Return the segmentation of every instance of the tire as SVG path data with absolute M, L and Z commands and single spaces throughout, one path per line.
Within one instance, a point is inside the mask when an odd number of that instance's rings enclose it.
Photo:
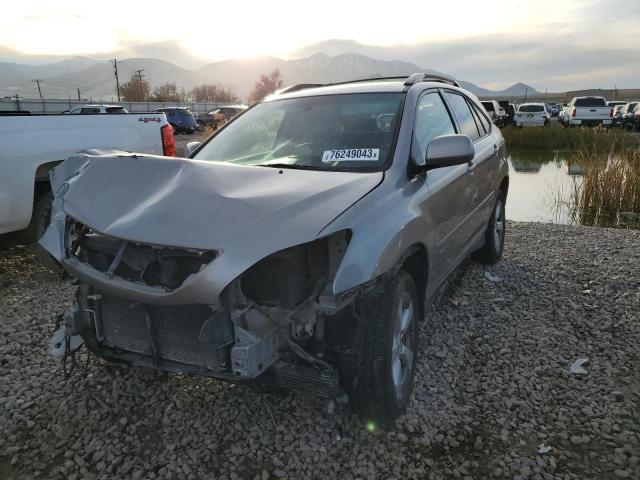
M 411 276 L 401 269 L 386 285 L 381 296 L 374 294 L 368 298 L 372 301 L 369 318 L 364 319 L 361 369 L 353 387 L 349 393 L 353 410 L 366 420 L 372 420 L 384 425 L 392 421 L 404 412 L 413 389 L 418 343 L 418 318 L 422 309 L 414 282 Z
M 41 193 L 35 200 L 30 224 L 23 232 L 22 237 L 22 241 L 32 245 L 31 249 L 34 255 L 43 266 L 49 270 L 57 274 L 62 273 L 62 267 L 37 243 L 43 235 L 50 222 L 53 197 L 52 191 L 48 187 L 47 190 Z
M 47 186 L 47 189 L 38 195 L 34 202 L 31 220 L 27 228 L 23 231 L 22 238 L 23 242 L 31 244 L 36 242 L 41 238 L 50 222 L 51 214 L 51 208 L 53 197 L 50 187 Z
M 504 194 L 501 190 L 497 196 L 485 235 L 485 241 L 483 247 L 473 253 L 473 258 L 477 261 L 484 264 L 494 264 L 498 262 L 502 256 L 504 245 L 504 238 L 506 229 L 505 212 L 505 201 Z

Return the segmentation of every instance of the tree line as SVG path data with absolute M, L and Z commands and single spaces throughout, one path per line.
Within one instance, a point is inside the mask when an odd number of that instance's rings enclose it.
M 151 89 L 149 81 L 139 76 L 133 75 L 130 80 L 120 86 L 120 95 L 124 101 L 141 102 L 147 101 L 156 102 L 177 102 L 190 100 L 200 102 L 240 102 L 240 98 L 231 86 L 224 86 L 213 84 L 204 84 L 194 87 L 189 93 L 183 88 L 178 88 L 175 82 L 169 82 Z M 262 74 L 256 82 L 248 100 L 252 104 L 283 87 L 283 77 L 277 68 L 267 74 Z

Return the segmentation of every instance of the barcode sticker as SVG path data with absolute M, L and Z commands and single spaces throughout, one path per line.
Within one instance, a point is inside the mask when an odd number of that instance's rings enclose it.
M 354 149 L 346 149 L 328 150 L 323 152 L 322 161 L 324 163 L 339 161 L 375 161 L 379 160 L 379 149 L 365 148 L 356 148 Z

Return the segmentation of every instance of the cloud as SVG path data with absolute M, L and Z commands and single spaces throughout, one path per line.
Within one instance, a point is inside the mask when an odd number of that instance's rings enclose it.
M 385 60 L 402 60 L 414 63 L 422 67 L 439 71 L 488 87 L 506 87 L 521 80 L 539 90 L 559 91 L 595 87 L 609 87 L 628 88 L 637 87 L 640 81 L 637 58 L 640 35 L 636 33 L 631 47 L 617 41 L 617 47 L 611 47 L 609 42 L 598 45 L 586 44 L 584 37 L 576 36 L 572 29 L 566 28 L 553 33 L 549 31 L 525 34 L 501 34 L 483 35 L 453 40 L 383 47 L 364 45 L 354 41 L 341 39 L 325 41 L 294 52 L 293 57 L 305 56 L 319 52 L 329 52 L 334 55 L 353 52 Z

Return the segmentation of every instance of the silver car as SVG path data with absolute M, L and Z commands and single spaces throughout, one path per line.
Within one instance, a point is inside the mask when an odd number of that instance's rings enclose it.
M 482 262 L 496 263 L 502 255 L 505 230 L 505 205 L 509 183 L 504 139 L 476 97 L 447 78 L 415 73 L 408 78 L 371 80 L 321 86 L 300 86 L 280 91 L 237 116 L 184 159 L 117 152 L 88 152 L 69 158 L 56 169 L 51 179 L 55 195 L 51 224 L 40 242 L 78 282 L 75 304 L 66 314 L 54 346 L 85 345 L 108 360 L 170 371 L 198 374 L 264 389 L 296 390 L 326 400 L 346 393 L 354 410 L 367 419 L 388 422 L 402 413 L 410 399 L 418 353 L 418 322 L 424 317 L 425 307 L 452 270 L 471 253 Z

